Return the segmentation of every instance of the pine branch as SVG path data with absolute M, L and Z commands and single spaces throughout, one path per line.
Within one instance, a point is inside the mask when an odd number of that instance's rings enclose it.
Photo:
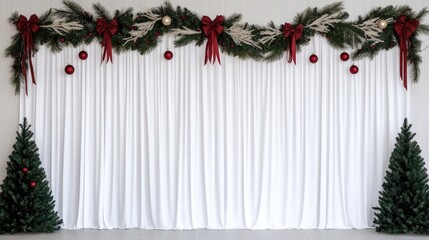
M 172 4 L 168 1 L 164 1 L 164 9 L 166 9 L 170 11 L 173 11 L 174 8 L 173 8 Z
M 412 76 L 412 81 L 416 83 L 418 82 L 420 75 L 420 66 L 422 62 L 422 59 L 420 55 L 421 41 L 414 37 L 411 40 L 412 44 L 410 45 L 408 57 L 408 62 L 412 67 L 412 72 L 411 70 Z
M 130 7 L 126 9 L 121 11 L 117 10 L 116 9 L 114 16 L 115 14 L 115 18 L 120 18 L 118 19 L 126 17 L 133 16 L 133 9 L 134 8 Z
M 428 8 L 426 7 L 425 7 L 419 11 L 415 17 L 417 19 L 423 19 L 429 12 Z
M 237 13 L 235 13 L 230 16 L 226 18 L 225 19 L 225 26 L 229 27 L 230 26 L 234 25 L 236 23 L 241 21 L 242 17 L 242 15 Z
M 202 36 L 201 38 L 201 34 L 194 34 L 192 35 L 184 35 L 180 37 L 174 41 L 174 44 L 176 47 L 180 47 L 185 46 L 193 42 L 197 42 L 197 46 L 200 41 L 201 43 Z M 199 44 L 200 45 L 203 43 Z
M 51 9 L 47 11 L 46 12 L 39 16 L 39 24 L 42 25 L 46 24 L 47 21 L 51 21 L 50 20 L 52 16 L 52 9 Z
M 14 59 L 11 66 L 11 73 L 12 75 L 10 80 L 12 85 L 15 87 L 15 92 L 17 95 L 20 91 L 21 87 L 21 82 L 23 77 L 22 72 L 22 65 L 21 67 L 22 62 L 21 59 L 24 53 L 23 51 L 24 47 L 24 42 L 20 34 L 15 34 L 12 38 L 12 40 L 13 44 L 6 49 L 5 52 L 5 56 L 7 57 L 11 57 Z
M 19 16 L 18 12 L 14 12 L 11 16 L 11 17 L 8 18 L 8 22 L 12 25 L 15 25 L 18 20 Z
M 429 25 L 424 24 L 420 24 L 416 31 L 417 34 L 420 34 L 429 35 Z
M 269 62 L 272 62 L 280 59 L 284 56 L 285 52 L 284 48 L 281 48 L 278 47 L 271 49 L 267 55 L 266 55 L 264 59 Z
M 112 18 L 112 16 L 106 8 L 98 2 L 98 3 L 93 4 L 93 8 L 98 18 L 103 18 L 111 20 Z
M 322 8 L 320 12 L 323 14 L 329 13 L 327 14 L 332 14 L 336 12 L 342 12 L 344 10 L 343 3 L 341 2 L 335 2 L 331 4 L 329 4 L 327 5 Z
M 63 0 L 63 3 L 69 11 L 65 11 L 67 12 L 74 13 L 83 17 L 84 16 L 85 16 L 86 11 L 80 5 L 73 1 L 69 0 Z

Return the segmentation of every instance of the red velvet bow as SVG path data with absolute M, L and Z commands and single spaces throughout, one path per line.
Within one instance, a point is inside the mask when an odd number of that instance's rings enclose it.
M 38 24 L 40 19 L 36 16 L 38 15 L 33 14 L 28 21 L 25 16 L 21 15 L 20 16 L 16 24 L 17 29 L 19 30 L 22 37 L 24 41 L 24 54 L 21 59 L 21 64 L 22 72 L 24 76 L 25 80 L 25 85 L 26 93 L 28 96 L 27 83 L 27 76 L 26 59 L 28 58 L 29 62 L 32 80 L 33 83 L 36 84 L 36 81 L 34 75 L 34 71 L 31 58 L 34 50 L 34 45 L 32 37 L 34 33 L 38 32 L 40 28 Z
M 100 18 L 97 20 L 96 31 L 100 34 L 104 34 L 104 38 L 102 42 L 103 48 L 104 46 L 104 51 L 102 59 L 103 62 L 107 54 L 107 63 L 110 60 L 112 63 L 112 41 L 111 39 L 113 35 L 117 33 L 118 29 L 118 24 L 116 19 L 115 18 L 110 21 L 110 23 L 109 24 L 105 18 Z
M 289 43 L 288 50 L 289 48 L 289 57 L 288 61 L 289 63 L 293 61 L 296 65 L 296 40 L 300 39 L 303 32 L 303 28 L 302 24 L 298 24 L 294 29 L 291 24 L 287 23 L 285 23 L 283 29 L 283 34 L 285 37 L 286 38 L 290 38 Z
M 217 16 L 213 21 L 207 16 L 203 16 L 202 21 L 202 27 L 204 34 L 207 38 L 208 39 L 206 47 L 205 58 L 205 65 L 209 59 L 212 64 L 213 62 L 214 64 L 216 57 L 220 65 L 220 59 L 218 45 L 217 37 L 224 29 L 225 28 L 221 25 L 224 21 L 224 17 L 222 16 Z
M 403 79 L 405 89 L 407 89 L 407 61 L 408 51 L 409 43 L 410 45 L 409 39 L 411 36 L 416 30 L 419 24 L 419 20 L 413 20 L 407 21 L 405 16 L 403 15 L 402 15 L 398 17 L 397 22 L 394 23 L 394 27 L 395 31 L 399 38 L 400 54 L 400 73 L 401 79 Z

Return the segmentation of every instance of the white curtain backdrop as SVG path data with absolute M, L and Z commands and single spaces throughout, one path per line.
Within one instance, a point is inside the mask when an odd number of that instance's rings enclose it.
M 152 52 L 144 56 L 132 51 L 113 56 L 113 63 L 101 64 L 102 48 L 97 44 L 67 49 L 55 55 L 43 46 L 34 58 L 37 76 L 37 86 L 30 86 L 28 96 L 21 94 L 21 120 L 25 115 L 32 124 L 42 161 L 51 185 L 57 208 L 64 221 L 64 228 L 128 228 L 191 229 L 200 228 L 223 229 L 240 228 L 252 229 L 317 228 L 326 229 L 365 228 L 372 227 L 373 215 L 372 207 L 376 206 L 388 160 L 404 117 L 408 115 L 410 90 L 405 91 L 399 78 L 399 55 L 397 49 L 381 53 L 373 60 L 351 61 L 343 62 L 338 58 L 341 52 L 330 47 L 323 38 L 317 37 L 297 55 L 297 65 L 288 64 L 286 58 L 272 63 L 241 60 L 221 54 L 222 65 L 204 65 L 204 47 L 189 46 L 180 48 L 173 48 L 173 37 L 166 36 L 161 44 Z M 63 71 L 67 64 L 75 65 L 75 74 L 68 76 Z M 77 57 L 80 50 L 86 50 L 90 57 L 84 62 Z M 163 59 L 163 53 L 167 50 L 173 51 L 175 57 L 170 61 Z M 354 62 L 361 69 L 357 75 L 350 74 L 349 68 Z M 307 58 L 313 53 L 318 54 L 319 61 L 312 65 Z

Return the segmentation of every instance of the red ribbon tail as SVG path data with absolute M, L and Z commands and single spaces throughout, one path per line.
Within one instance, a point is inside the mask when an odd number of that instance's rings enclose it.
M 219 64 L 221 65 L 220 58 L 219 48 L 218 46 L 217 37 L 218 36 L 214 35 L 213 48 L 214 52 L 213 53 L 214 57 L 213 55 L 213 64 L 216 60 L 217 59 Z
M 32 60 L 32 56 L 30 54 L 29 57 L 29 62 L 31 75 L 33 84 L 37 85 L 36 84 L 36 83 L 34 71 L 32 62 L 31 58 Z
M 400 65 L 400 78 L 403 79 L 403 60 L 404 62 L 403 57 L 404 57 L 403 54 L 404 54 L 403 49 L 401 44 L 400 49 L 400 60 L 399 65 L 400 63 L 399 67 Z
M 112 58 L 112 45 L 110 37 L 107 41 L 106 47 L 107 46 L 108 46 L 107 53 L 107 62 L 109 62 L 109 59 L 111 63 L 113 63 Z
M 404 69 L 403 74 L 404 72 L 403 76 L 404 86 L 407 91 L 407 64 L 408 66 L 407 61 L 407 49 L 406 47 L 404 52 L 403 67 Z
M 291 41 L 291 55 L 294 63 L 296 66 L 296 40 L 294 35 L 293 34 Z
M 204 65 L 206 64 L 209 59 L 210 55 L 211 50 L 210 52 L 211 43 L 210 39 L 209 39 L 206 45 L 205 56 L 205 60 Z
M 211 64 L 213 64 L 215 60 L 214 54 L 214 50 L 213 43 L 214 45 L 213 38 L 213 33 L 210 41 L 209 54 L 209 59 Z
M 217 48 L 215 55 L 216 53 L 216 55 L 219 65 L 221 65 L 220 58 L 220 54 L 218 49 Z
M 111 36 L 107 30 L 105 30 L 104 33 L 104 37 L 103 41 L 104 45 L 104 50 L 102 58 L 102 62 L 107 58 L 106 62 L 109 62 L 109 59 L 112 63 L 112 47 Z
M 407 48 L 405 40 L 401 39 L 400 40 L 400 76 L 403 81 L 404 88 L 407 89 Z
M 287 59 L 288 63 L 290 63 L 292 62 L 292 56 L 291 49 L 290 45 L 288 45 L 287 50 L 286 50 L 288 54 L 288 61 Z

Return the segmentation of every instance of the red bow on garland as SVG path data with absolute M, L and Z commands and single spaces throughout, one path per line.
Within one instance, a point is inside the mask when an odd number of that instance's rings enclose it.
M 285 38 L 290 38 L 289 43 L 288 49 L 289 51 L 289 57 L 288 61 L 289 63 L 293 61 L 296 65 L 296 40 L 300 39 L 303 32 L 303 26 L 302 24 L 298 24 L 294 29 L 291 24 L 287 23 L 285 23 L 283 29 L 283 34 Z
M 206 47 L 205 58 L 205 65 L 209 59 L 212 64 L 213 62 L 214 64 L 216 57 L 220 65 L 220 59 L 218 45 L 217 36 L 223 32 L 224 28 L 221 24 L 225 21 L 223 16 L 217 16 L 213 21 L 207 16 L 203 16 L 202 21 L 202 27 L 204 34 L 207 38 L 208 39 Z
M 116 19 L 115 18 L 110 21 L 110 23 L 109 24 L 105 18 L 100 18 L 97 20 L 96 31 L 100 34 L 104 34 L 104 38 L 102 42 L 103 48 L 104 46 L 104 51 L 102 59 L 103 62 L 107 54 L 107 63 L 110 60 L 112 63 L 112 39 L 111 41 L 112 36 L 116 34 L 118 30 L 118 24 Z
M 409 40 L 411 36 L 416 30 L 419 24 L 419 20 L 413 20 L 407 21 L 405 16 L 403 15 L 402 15 L 398 17 L 397 22 L 394 23 L 394 27 L 395 31 L 399 38 L 400 54 L 400 74 L 402 81 L 403 79 L 405 89 L 407 89 L 407 64 L 408 48 L 410 44 Z
M 29 62 L 32 80 L 33 84 L 36 84 L 36 80 L 35 80 L 33 67 L 31 58 L 34 50 L 34 45 L 32 37 L 34 33 L 38 32 L 40 28 L 38 24 L 40 19 L 36 16 L 38 15 L 33 14 L 28 21 L 25 16 L 21 15 L 20 16 L 16 24 L 17 29 L 19 30 L 22 37 L 24 41 L 24 54 L 21 59 L 21 63 L 22 73 L 25 79 L 25 83 L 26 95 L 28 95 L 27 84 L 27 76 L 26 59 L 28 58 Z

